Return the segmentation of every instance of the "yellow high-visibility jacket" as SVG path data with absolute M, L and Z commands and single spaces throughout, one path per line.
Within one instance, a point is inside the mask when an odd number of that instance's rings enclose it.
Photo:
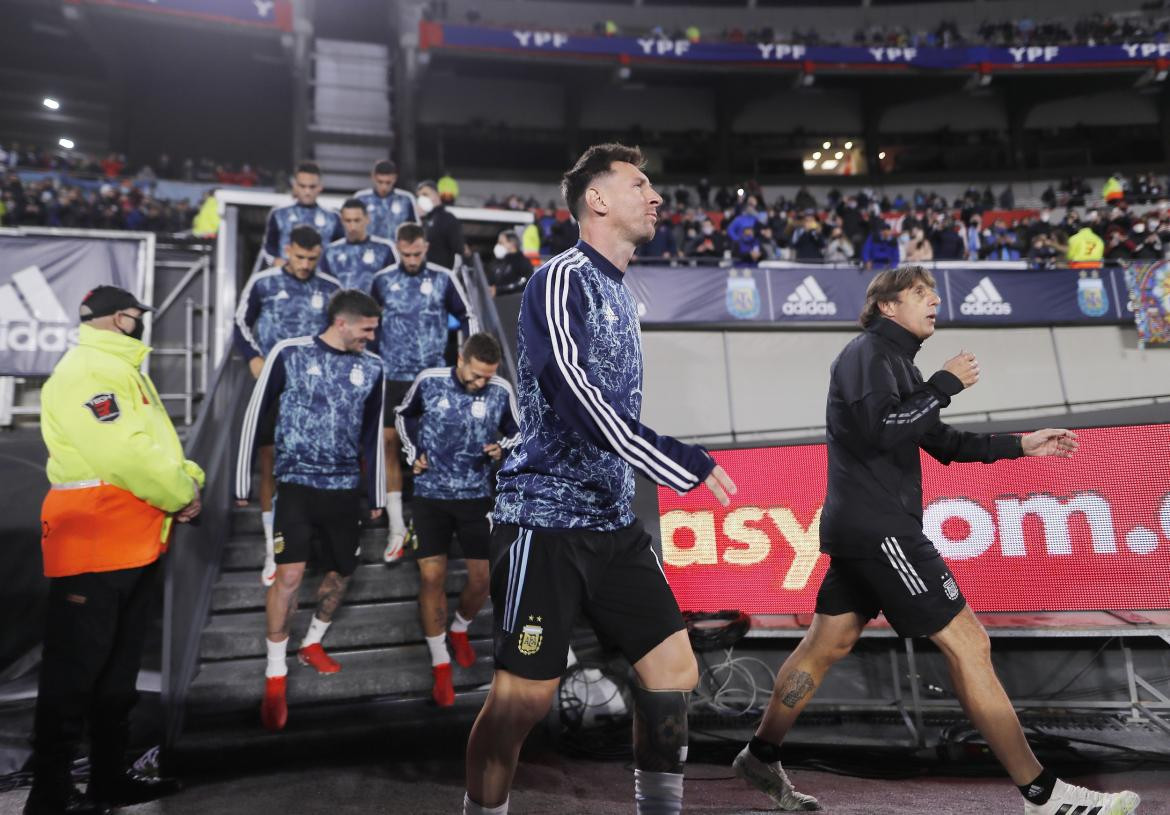
M 1104 241 L 1089 227 L 1085 227 L 1070 237 L 1068 244 L 1068 261 L 1073 262 L 1096 261 L 1103 259 L 1104 249 Z
M 152 381 L 138 369 L 150 349 L 140 341 L 113 331 L 100 330 L 84 324 L 79 329 L 79 345 L 65 353 L 41 391 L 41 432 L 49 452 L 47 474 L 52 486 L 42 508 L 44 565 L 46 577 L 133 568 L 154 562 L 165 549 L 171 527 L 171 515 L 194 500 L 196 483 L 202 488 L 205 474 L 195 462 L 186 459 L 178 437 Z

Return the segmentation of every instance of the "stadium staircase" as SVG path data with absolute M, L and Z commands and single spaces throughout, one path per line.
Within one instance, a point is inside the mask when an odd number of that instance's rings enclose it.
M 290 721 L 295 723 L 299 710 L 324 704 L 351 703 L 368 700 L 429 701 L 431 688 L 430 657 L 417 616 L 418 568 L 409 558 L 389 567 L 381 561 L 387 530 L 370 527 L 362 532 L 361 562 L 352 579 L 343 607 L 338 611 L 325 640 L 326 650 L 343 665 L 340 673 L 323 676 L 297 662 L 295 651 L 313 613 L 320 572 L 307 571 L 292 629 L 289 651 L 289 689 Z M 237 508 L 232 515 L 232 535 L 224 549 L 220 574 L 213 588 L 209 618 L 200 638 L 198 673 L 190 687 L 187 712 L 189 723 L 213 720 L 257 721 L 265 667 L 265 589 L 259 581 L 265 547 L 258 507 Z M 456 690 L 469 691 L 491 681 L 490 606 L 475 619 L 469 632 L 480 659 L 468 670 L 453 663 Z M 467 572 L 455 561 L 447 582 L 450 607 L 454 609 Z

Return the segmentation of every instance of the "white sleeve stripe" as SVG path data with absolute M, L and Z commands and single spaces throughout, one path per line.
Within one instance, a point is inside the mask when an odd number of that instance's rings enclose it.
M 504 388 L 508 396 L 509 401 L 509 405 L 513 420 L 518 428 L 520 425 L 520 413 L 518 408 L 518 404 L 514 389 L 509 381 L 500 377 L 496 376 L 490 381 L 493 383 Z
M 375 455 L 375 508 L 384 508 L 386 503 L 386 473 L 384 449 L 385 445 L 381 430 L 384 420 L 384 407 L 386 391 L 384 376 L 382 382 L 381 394 L 378 403 L 377 419 L 379 426 L 379 436 L 375 443 L 376 450 Z
M 469 334 L 475 334 L 480 332 L 478 318 L 474 308 L 466 293 L 458 279 L 457 274 L 453 271 L 437 265 L 434 267 L 441 270 L 449 276 L 451 282 L 454 286 L 464 305 L 467 317 Z
M 546 318 L 549 324 L 553 354 L 562 375 L 577 398 L 585 408 L 615 452 L 662 484 L 684 491 L 697 483 L 698 479 L 684 470 L 630 431 L 587 378 L 578 361 L 578 350 L 568 329 L 569 319 L 567 304 L 569 273 L 588 261 L 578 252 L 569 254 L 550 268 L 545 293 Z
M 642 448 L 648 469 L 658 468 L 661 482 L 671 486 L 682 482 L 687 490 L 698 483 L 699 479 L 648 443 L 645 439 L 632 432 L 605 400 L 598 389 L 589 382 L 579 364 L 579 352 L 568 328 L 569 320 L 568 306 L 569 276 L 566 265 L 562 264 L 554 273 L 561 282 L 559 300 L 561 309 L 556 315 L 563 321 L 562 332 L 571 355 L 569 370 L 577 376 L 578 383 L 585 394 L 595 400 L 601 415 L 610 421 L 620 437 L 624 436 L 627 444 L 631 443 L 635 449 Z
M 236 324 L 245 340 L 259 353 L 263 354 L 251 330 L 246 324 L 245 319 L 252 289 L 261 273 L 252 275 L 246 284 L 240 296 L 240 302 L 235 314 Z
M 448 369 L 428 369 L 417 376 L 406 393 L 401 403 L 395 407 L 395 427 L 405 454 L 407 458 L 407 463 L 413 465 L 417 455 L 416 449 L 410 440 L 405 428 L 405 420 L 400 411 L 412 401 L 417 390 L 424 379 L 433 378 L 442 374 Z
M 237 498 L 247 498 L 250 491 L 252 454 L 252 449 L 258 424 L 260 408 L 268 381 L 277 356 L 287 347 L 293 345 L 305 345 L 311 342 L 311 338 L 294 338 L 277 343 L 266 359 L 260 376 L 256 382 L 246 410 L 241 430 L 240 448 L 237 456 L 236 494 Z

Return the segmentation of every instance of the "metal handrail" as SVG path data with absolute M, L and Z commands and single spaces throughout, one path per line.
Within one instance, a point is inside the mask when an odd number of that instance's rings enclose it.
M 204 468 L 207 478 L 202 497 L 203 510 L 196 524 L 178 524 L 164 565 L 164 588 L 161 698 L 164 718 L 163 748 L 171 748 L 183 730 L 188 689 L 197 672 L 200 641 L 209 613 L 213 586 L 218 577 L 224 544 L 230 533 L 235 443 L 247 401 L 246 392 L 253 382 L 247 366 L 235 356 L 229 355 L 216 371 L 206 398 L 186 443 L 186 455 Z

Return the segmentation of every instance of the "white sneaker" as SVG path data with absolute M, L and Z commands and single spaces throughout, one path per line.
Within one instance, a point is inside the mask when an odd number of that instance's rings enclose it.
M 275 582 L 276 566 L 273 554 L 266 555 L 260 579 L 262 584 L 266 587 L 270 587 Z
M 384 552 L 384 562 L 389 563 L 394 563 L 403 557 L 406 534 L 405 530 L 391 530 L 389 533 L 387 546 Z
M 1140 798 L 1135 792 L 1104 793 L 1073 785 L 1058 780 L 1049 801 L 1042 805 L 1025 802 L 1025 815 L 1128 815 L 1135 812 L 1140 802 Z
M 751 754 L 749 748 L 745 746 L 734 760 L 732 766 L 737 776 L 753 787 L 771 797 L 782 811 L 818 811 L 822 808 L 814 797 L 796 791 L 778 761 L 770 764 L 761 761 Z

